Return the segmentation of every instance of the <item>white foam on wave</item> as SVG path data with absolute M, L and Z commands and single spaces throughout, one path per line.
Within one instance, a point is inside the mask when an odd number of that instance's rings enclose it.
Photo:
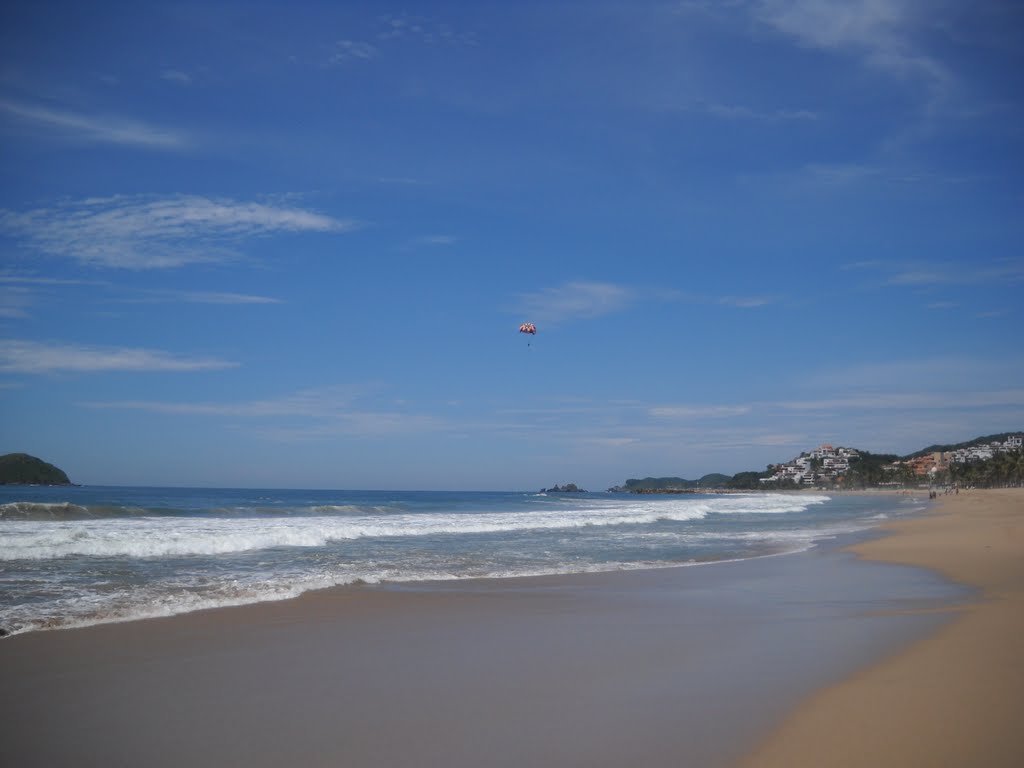
M 171 616 L 203 610 L 291 599 L 297 597 L 310 589 L 339 585 L 341 582 L 304 585 L 291 584 L 268 586 L 261 590 L 225 590 L 213 596 L 179 589 L 172 592 L 99 597 L 77 596 L 72 600 L 54 601 L 45 606 L 30 606 L 23 610 L 10 610 L 3 617 L 3 629 L 10 635 L 31 631 L 63 629 Z
M 697 566 L 755 558 L 734 558 L 730 560 L 671 562 L 651 560 L 557 563 L 523 568 L 483 567 L 465 571 L 442 568 L 431 568 L 410 570 L 379 565 L 317 574 L 298 573 L 248 581 L 236 579 L 207 590 L 185 578 L 166 583 L 117 590 L 112 593 L 83 593 L 38 604 L 10 608 L 0 614 L 0 626 L 8 636 L 33 631 L 56 630 L 174 616 L 198 611 L 293 599 L 310 591 L 350 585 L 406 584 L 486 579 L 511 579 Z M 755 557 L 775 556 L 779 552 Z M 785 553 L 802 550 L 794 547 Z
M 702 519 L 711 514 L 775 514 L 804 511 L 809 505 L 824 503 L 829 497 L 765 495 L 598 502 L 581 507 L 562 507 L 538 511 L 517 512 L 400 514 L 376 515 L 328 515 L 263 518 L 145 517 L 113 519 L 46 521 L 6 521 L 0 528 L 0 560 L 40 560 L 76 556 L 145 558 L 218 555 L 284 547 L 321 547 L 333 542 L 372 538 L 467 535 L 649 524 L 665 521 L 682 522 Z
M 41 502 L 18 501 L 0 504 L 0 520 L 33 520 L 64 519 L 70 517 L 87 517 L 92 516 L 87 508 L 68 502 Z

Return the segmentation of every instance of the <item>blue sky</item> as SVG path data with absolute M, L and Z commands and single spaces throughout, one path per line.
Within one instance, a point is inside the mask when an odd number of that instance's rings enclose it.
M 8 3 L 0 18 L 0 452 L 25 451 L 53 461 L 80 483 L 420 489 L 530 489 L 568 481 L 599 490 L 632 477 L 757 470 L 824 442 L 894 453 L 1024 427 L 1024 184 L 1024 11 L 1016 3 L 927 0 L 731 0 L 719 2 L 552 2 L 291 3 Z M 540 329 L 532 343 L 516 329 L 526 320 Z

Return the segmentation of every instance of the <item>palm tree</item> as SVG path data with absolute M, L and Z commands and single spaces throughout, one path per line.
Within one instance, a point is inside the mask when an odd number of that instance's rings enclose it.
M 1024 484 L 1024 450 L 1018 449 L 1007 454 L 1009 470 L 1009 482 L 1018 486 Z

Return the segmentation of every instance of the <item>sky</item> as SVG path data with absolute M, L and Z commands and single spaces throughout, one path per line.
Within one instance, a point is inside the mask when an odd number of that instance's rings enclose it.
M 568 482 L 599 491 L 632 478 L 760 470 L 824 443 L 899 454 L 1024 426 L 1024 6 L 1014 2 L 931 0 L 677 0 L 671 2 L 212 2 L 9 2 L 0 14 L 0 452 L 26 452 L 50 461 L 84 484 L 370 489 L 527 490 Z M 537 324 L 536 337 L 517 332 L 523 321 Z

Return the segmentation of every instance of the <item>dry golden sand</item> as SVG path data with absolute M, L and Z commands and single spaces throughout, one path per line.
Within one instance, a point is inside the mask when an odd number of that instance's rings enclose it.
M 766 767 L 889 766 L 911 768 L 1024 766 L 1024 488 L 966 492 L 941 498 L 935 511 L 923 518 L 892 524 L 890 536 L 854 547 L 863 558 L 928 567 L 979 590 L 979 600 L 963 608 L 955 620 L 933 636 L 847 680 L 810 698 L 763 744 L 740 765 Z

